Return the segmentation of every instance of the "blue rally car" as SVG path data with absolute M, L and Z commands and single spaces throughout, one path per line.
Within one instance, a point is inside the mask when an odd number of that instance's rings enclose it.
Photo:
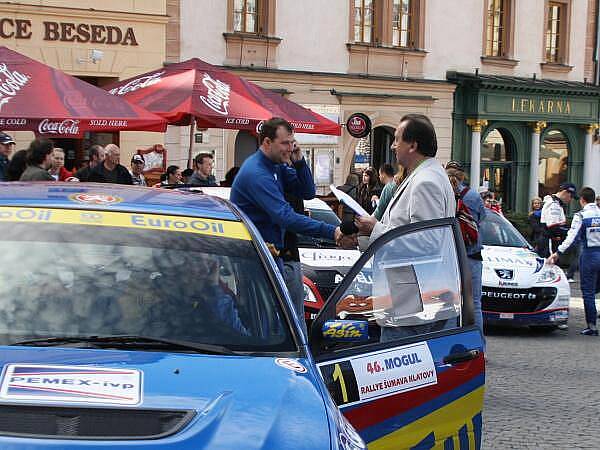
M 484 369 L 481 334 L 472 324 L 472 307 L 465 270 L 465 255 L 454 219 L 432 221 L 396 229 L 376 240 L 348 273 L 314 321 L 308 338 L 303 335 L 283 282 L 266 247 L 249 221 L 227 201 L 197 193 L 108 185 L 61 183 L 0 183 L 0 449 L 87 449 L 91 448 L 232 449 L 386 449 L 412 448 L 479 449 L 481 440 Z

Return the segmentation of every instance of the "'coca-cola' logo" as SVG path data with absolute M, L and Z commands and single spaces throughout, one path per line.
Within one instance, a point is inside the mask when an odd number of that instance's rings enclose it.
M 146 76 L 137 78 L 129 82 L 122 86 L 114 88 L 109 91 L 112 94 L 121 96 L 139 89 L 148 87 L 158 83 L 162 80 L 162 75 L 166 72 L 162 71 Z
M 31 77 L 16 71 L 11 71 L 5 63 L 0 63 L 0 109 L 13 98 L 17 95 L 18 92 L 27 84 Z
M 48 119 L 43 119 L 38 126 L 38 132 L 42 134 L 76 135 L 80 134 L 79 133 L 79 120 L 67 119 L 60 121 L 51 121 Z
M 227 84 L 221 81 L 213 79 L 209 74 L 205 73 L 202 82 L 207 89 L 207 96 L 199 96 L 202 102 L 211 109 L 221 115 L 228 115 L 228 109 L 230 93 L 230 86 Z

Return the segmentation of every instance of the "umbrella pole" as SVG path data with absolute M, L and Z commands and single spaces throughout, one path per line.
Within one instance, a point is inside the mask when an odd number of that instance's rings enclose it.
M 192 117 L 190 127 L 190 135 L 188 153 L 188 158 L 187 167 L 188 169 L 192 168 L 192 164 L 191 163 L 192 159 L 192 155 L 194 138 L 195 118 Z

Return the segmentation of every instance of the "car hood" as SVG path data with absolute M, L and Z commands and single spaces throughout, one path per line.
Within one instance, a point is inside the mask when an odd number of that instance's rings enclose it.
M 490 246 L 484 246 L 482 250 L 483 265 L 482 282 L 483 286 L 496 287 L 521 288 L 528 288 L 536 284 L 537 279 L 544 266 L 544 259 L 531 250 L 525 248 Z
M 65 406 L 160 409 L 171 410 L 192 410 L 196 412 L 192 421 L 176 434 L 160 440 L 160 448 L 224 449 L 229 448 L 260 449 L 273 448 L 299 449 L 304 448 L 329 448 L 330 435 L 327 416 L 316 374 L 310 361 L 303 359 L 282 360 L 272 357 L 230 356 L 154 352 L 39 347 L 0 347 L 0 363 L 3 368 L 1 402 L 34 405 L 46 404 Z M 139 371 L 140 397 L 138 405 L 116 405 L 110 400 L 92 404 L 62 400 L 40 400 L 40 394 L 15 400 L 5 393 L 8 381 L 7 371 L 23 370 L 22 365 L 39 365 L 37 372 L 53 370 L 50 366 L 89 366 L 101 370 Z M 28 439 L 29 448 L 79 448 L 81 441 Z M 24 441 L 0 437 L 0 448 L 18 448 Z M 123 448 L 136 447 L 135 443 L 143 444 L 144 440 L 123 442 Z M 122 448 L 114 440 L 112 448 Z M 66 372 L 77 371 L 71 367 Z

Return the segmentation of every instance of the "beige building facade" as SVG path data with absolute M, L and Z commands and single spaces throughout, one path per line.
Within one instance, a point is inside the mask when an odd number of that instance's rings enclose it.
M 344 129 L 340 137 L 300 134 L 296 135 L 313 169 L 316 183 L 324 189 L 331 183 L 341 184 L 352 169 L 394 162 L 394 155 L 390 148 L 395 128 L 404 114 L 414 112 L 426 114 L 432 118 L 438 134 L 440 160 L 450 158 L 454 85 L 442 79 L 427 80 L 423 71 L 424 51 L 410 52 L 393 45 L 394 33 L 390 24 L 382 37 L 387 43 L 378 48 L 355 41 L 355 26 L 351 19 L 354 13 L 354 2 L 346 0 L 323 2 L 319 0 L 304 0 L 300 11 L 296 2 L 289 0 L 266 1 L 202 0 L 202 9 L 194 0 L 180 0 L 180 10 L 185 11 L 180 20 L 181 60 L 196 57 L 228 69 L 340 123 L 344 123 L 351 114 L 361 112 L 370 116 L 373 128 L 372 136 L 362 139 L 352 138 Z M 215 175 L 221 180 L 229 168 L 240 164 L 257 146 L 256 137 L 246 132 L 210 129 L 202 132 L 194 141 L 194 154 L 205 151 L 215 154 Z M 166 141 L 168 148 L 180 148 L 179 156 L 169 162 L 185 166 L 189 136 L 189 129 L 170 127 Z M 386 15 L 392 18 L 393 0 L 385 0 Z
M 361 140 L 352 138 L 344 129 L 340 138 L 297 135 L 311 162 L 317 185 L 340 184 L 353 168 L 393 162 L 394 157 L 389 148 L 394 128 L 405 113 L 429 114 L 435 124 L 439 143 L 439 159 L 461 158 L 469 169 L 470 135 L 465 139 L 456 139 L 457 81 L 447 78 L 447 73 L 466 73 L 512 77 L 516 86 L 525 79 L 552 80 L 571 83 L 590 83 L 590 56 L 595 45 L 595 2 L 591 0 L 343 0 L 303 0 L 301 8 L 294 0 L 180 0 L 180 55 L 180 60 L 196 57 L 231 70 L 343 124 L 352 113 L 361 112 L 369 116 L 374 124 L 371 136 Z M 255 137 L 244 132 L 216 130 L 206 130 L 195 136 L 194 153 L 205 151 L 215 154 L 216 177 L 221 180 L 228 168 L 239 164 L 257 146 Z M 189 133 L 185 128 L 171 128 L 166 139 L 168 147 L 181 150 L 172 153 L 174 163 L 185 164 Z M 488 165 L 471 173 L 488 177 L 498 175 Z M 480 145 L 493 145 L 498 133 L 486 144 L 485 139 L 492 130 L 483 126 Z M 460 117 L 463 128 L 479 117 Z M 520 157 L 520 164 L 530 164 L 529 158 Z M 557 166 L 546 162 L 544 168 Z M 482 179 L 480 185 L 492 182 Z
M 17 2 L 0 2 L 0 44 L 41 62 L 100 86 L 160 67 L 166 60 L 167 27 L 169 22 L 167 0 L 105 0 L 101 2 L 89 0 L 21 0 Z M 56 144 L 66 149 L 68 166 L 78 163 L 85 149 L 93 143 L 118 143 L 122 149 L 122 162 L 127 166 L 131 156 L 137 149 L 163 142 L 164 135 L 159 133 L 123 132 L 86 134 L 83 140 L 59 139 Z M 34 136 L 32 132 L 13 133 L 17 141 L 17 149 L 25 148 Z

